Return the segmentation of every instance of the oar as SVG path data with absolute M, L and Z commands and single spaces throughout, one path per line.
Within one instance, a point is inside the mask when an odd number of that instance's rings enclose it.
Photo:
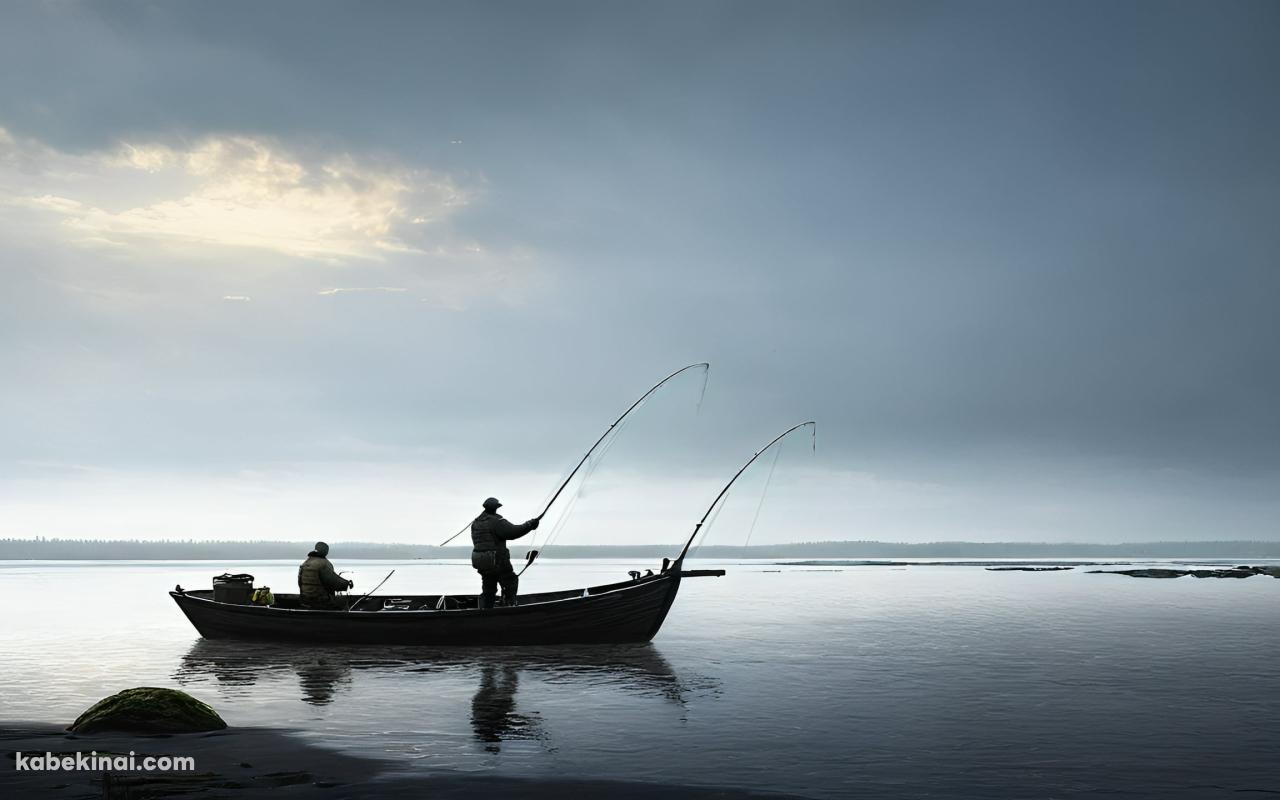
M 396 570 L 392 569 L 388 574 L 381 582 L 370 591 L 349 606 L 347 610 L 351 611 L 365 599 L 375 592 L 393 575 Z

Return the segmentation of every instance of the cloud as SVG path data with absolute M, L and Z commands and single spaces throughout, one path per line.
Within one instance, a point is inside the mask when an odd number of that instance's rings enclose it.
M 319 290 L 316 294 L 328 296 L 336 295 L 342 293 L 378 292 L 397 293 L 402 293 L 408 291 L 406 287 L 391 287 L 380 286 L 376 287 L 342 287 Z
M 437 254 L 450 248 L 441 224 L 472 198 L 447 175 L 399 164 L 373 163 L 347 155 L 295 153 L 272 139 L 214 134 L 184 145 L 125 141 L 111 151 L 77 154 L 62 152 L 35 140 L 20 140 L 0 128 L 0 184 L 9 187 L 0 197 L 4 202 L 59 219 L 61 235 L 87 245 L 165 244 L 181 248 L 218 246 L 265 250 L 292 256 L 330 260 L 383 259 L 389 254 Z
M 225 301 L 230 301 L 247 302 L 251 301 L 251 297 L 242 295 L 227 295 L 222 298 Z

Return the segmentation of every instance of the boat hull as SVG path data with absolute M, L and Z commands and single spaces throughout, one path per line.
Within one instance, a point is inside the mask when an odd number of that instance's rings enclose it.
M 455 608 L 444 610 L 382 610 L 382 599 L 374 596 L 360 603 L 377 610 L 333 611 L 268 607 L 215 602 L 208 592 L 169 592 L 174 601 L 204 638 L 229 639 L 395 645 L 520 645 L 632 643 L 649 641 L 657 634 L 677 594 L 682 571 L 676 570 L 622 584 L 522 598 L 522 605 L 489 609 Z M 466 602 L 473 598 L 456 598 Z

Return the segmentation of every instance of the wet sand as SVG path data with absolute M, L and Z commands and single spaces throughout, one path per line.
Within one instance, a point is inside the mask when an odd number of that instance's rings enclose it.
M 465 798 L 492 796 L 521 800 L 604 797 L 632 800 L 684 799 L 693 800 L 740 800 L 789 797 L 727 788 L 686 786 L 656 772 L 652 783 L 587 780 L 524 780 L 507 777 L 447 773 L 413 774 L 398 770 L 396 762 L 354 757 L 311 744 L 283 730 L 268 728 L 239 728 L 209 733 L 149 736 L 120 733 L 71 734 L 55 725 L 17 722 L 0 724 L 0 745 L 4 760 L 0 765 L 0 794 L 9 797 L 64 800 L 127 797 L 131 800 L 178 797 L 214 798 L 288 798 L 340 800 L 346 798 Z M 117 755 L 135 752 L 139 761 L 143 756 L 194 756 L 196 771 L 179 773 L 137 772 L 112 774 L 105 783 L 102 772 L 16 771 L 16 754 L 71 754 L 92 752 Z

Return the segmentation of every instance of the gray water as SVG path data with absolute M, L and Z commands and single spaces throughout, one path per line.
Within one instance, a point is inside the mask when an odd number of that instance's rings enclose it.
M 0 562 L 0 720 L 67 722 L 104 695 L 136 685 L 178 686 L 212 704 L 231 725 L 283 726 L 325 746 L 392 761 L 392 770 L 599 778 L 743 787 L 816 797 L 1060 798 L 1089 796 L 1213 798 L 1280 790 L 1280 580 L 1268 578 L 1152 580 L 1071 572 L 989 572 L 974 566 L 785 567 L 762 563 L 694 564 L 728 568 L 726 578 L 687 580 L 663 630 L 651 645 L 629 647 L 477 650 L 265 646 L 201 641 L 165 593 L 176 584 L 200 589 L 225 568 L 253 573 L 263 583 L 288 592 L 297 566 L 287 562 L 179 563 Z M 385 594 L 473 591 L 474 575 L 462 562 L 345 562 L 335 553 L 339 569 L 353 570 L 358 588 L 369 588 L 394 566 Z M 634 563 L 546 560 L 525 576 L 526 591 L 599 584 L 624 577 Z

